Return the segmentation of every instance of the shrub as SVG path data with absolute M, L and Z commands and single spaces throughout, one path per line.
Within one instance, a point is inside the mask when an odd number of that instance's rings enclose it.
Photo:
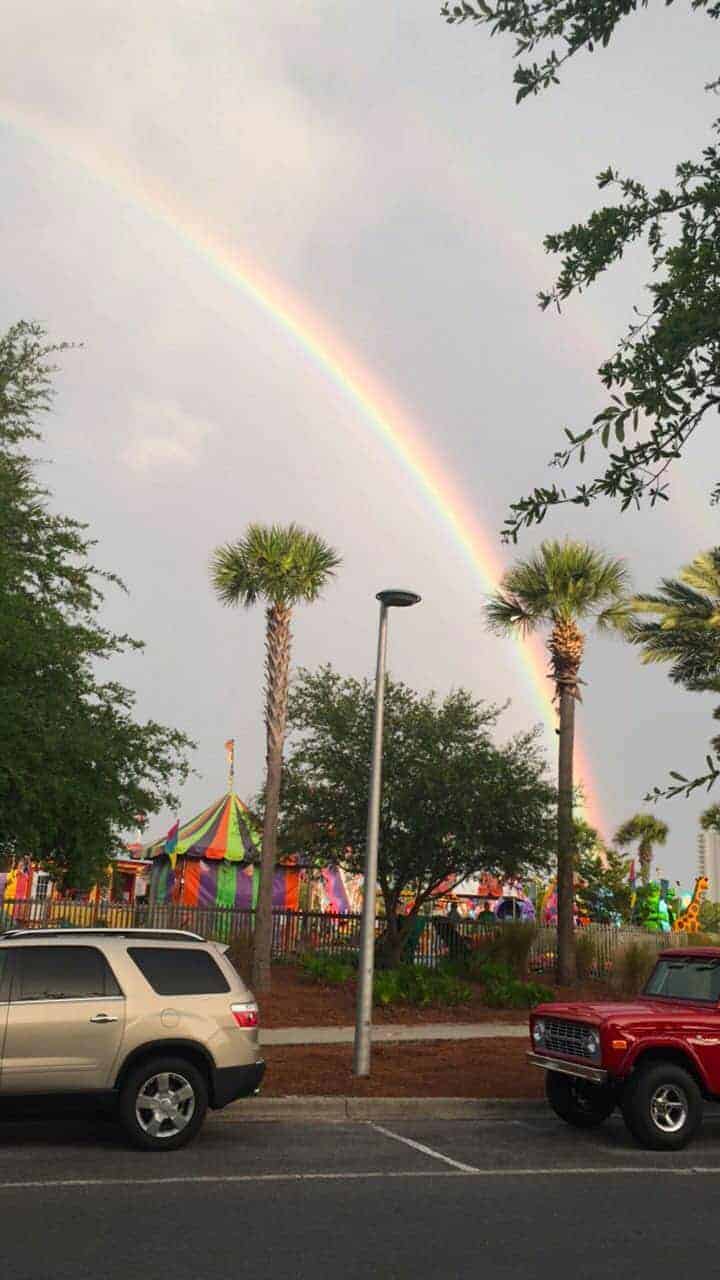
M 504 963 L 517 978 L 526 976 L 531 948 L 537 935 L 537 927 L 532 921 L 520 921 L 500 924 L 494 932 L 479 937 L 466 961 L 467 976 L 472 977 L 480 976 L 480 971 L 488 961 Z
M 505 962 L 516 977 L 521 978 L 527 974 L 530 951 L 537 935 L 536 925 L 531 921 L 518 921 L 503 925 L 495 940 L 495 948 L 492 954 L 495 959 Z
M 299 965 L 302 972 L 316 982 L 334 985 L 342 985 L 355 975 L 355 968 L 351 963 L 344 959 L 331 956 L 321 952 L 308 951 L 299 957 Z
M 477 966 L 477 976 L 484 986 L 484 1002 L 492 1008 L 527 1008 L 554 998 L 552 990 L 534 982 L 525 982 L 519 979 L 507 962 L 490 959 Z
M 611 981 L 614 988 L 623 995 L 635 995 L 640 992 L 655 964 L 657 957 L 657 948 L 638 939 L 629 939 L 615 953 L 611 970 Z
M 580 981 L 585 980 L 591 976 L 596 962 L 596 945 L 592 934 L 585 932 L 577 932 L 575 943 L 577 976 Z
M 528 1008 L 553 998 L 553 991 L 535 982 L 527 983 L 520 980 L 512 971 L 508 965 L 496 962 L 488 962 L 484 967 L 482 977 L 484 984 L 484 998 L 487 1005 L 494 1008 Z
M 404 1003 L 420 1007 L 439 1004 L 451 1007 L 466 1003 L 471 999 L 472 991 L 463 981 L 445 968 L 434 970 L 406 965 L 393 969 L 375 971 L 373 989 L 373 1003 L 385 1006 Z
M 238 935 L 231 940 L 226 955 L 242 979 L 246 984 L 250 982 L 253 954 L 252 937 L 247 935 Z

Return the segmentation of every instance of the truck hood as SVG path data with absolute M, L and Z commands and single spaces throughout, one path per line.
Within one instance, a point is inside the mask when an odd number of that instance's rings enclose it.
M 689 1001 L 657 1000 L 650 998 L 637 998 L 624 1002 L 562 1002 L 543 1004 L 533 1010 L 534 1016 L 553 1017 L 586 1022 L 595 1025 L 629 1023 L 636 1026 L 648 1023 L 654 1026 L 681 1023 L 711 1016 L 716 1024 L 720 1024 L 717 1006 L 695 1004 Z

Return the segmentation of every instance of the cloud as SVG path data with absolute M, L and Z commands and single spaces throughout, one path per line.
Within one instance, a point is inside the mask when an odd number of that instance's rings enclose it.
M 212 425 L 187 413 L 177 404 L 171 401 L 142 399 L 134 402 L 128 442 L 119 455 L 120 461 L 135 471 L 144 472 L 160 467 L 175 466 L 187 469 L 196 467 L 201 462 L 209 437 L 215 432 Z

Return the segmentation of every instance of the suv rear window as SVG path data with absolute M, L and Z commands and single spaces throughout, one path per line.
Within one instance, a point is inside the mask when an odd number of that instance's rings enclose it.
M 25 946 L 10 949 L 14 957 L 11 998 L 13 1002 L 35 1000 L 98 998 L 122 995 L 121 990 L 104 956 L 96 947 L 82 946 Z
M 156 947 L 128 948 L 128 954 L 156 993 L 163 995 L 186 995 L 227 993 L 230 989 L 229 983 L 214 960 L 207 952 L 188 948 Z

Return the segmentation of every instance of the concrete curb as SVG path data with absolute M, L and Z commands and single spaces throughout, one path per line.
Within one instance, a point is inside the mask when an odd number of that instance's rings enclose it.
M 350 1121 L 427 1119 L 438 1120 L 479 1120 L 493 1118 L 504 1120 L 542 1114 L 548 1109 L 545 1100 L 523 1099 L 489 1099 L 424 1097 L 389 1097 L 305 1096 L 261 1097 L 237 1101 L 224 1110 L 213 1114 L 210 1119 L 223 1123 L 258 1121 L 294 1121 L 299 1123 L 316 1122 L 324 1123 Z
M 371 1036 L 373 1044 L 418 1041 L 459 1041 L 496 1038 L 528 1039 L 528 1026 L 526 1019 L 521 1023 L 429 1024 L 400 1025 L 396 1024 L 373 1026 Z M 355 1030 L 354 1026 L 328 1026 L 324 1027 L 296 1027 L 260 1029 L 259 1040 L 262 1047 L 275 1046 L 294 1046 L 328 1044 L 351 1044 L 354 1040 Z

